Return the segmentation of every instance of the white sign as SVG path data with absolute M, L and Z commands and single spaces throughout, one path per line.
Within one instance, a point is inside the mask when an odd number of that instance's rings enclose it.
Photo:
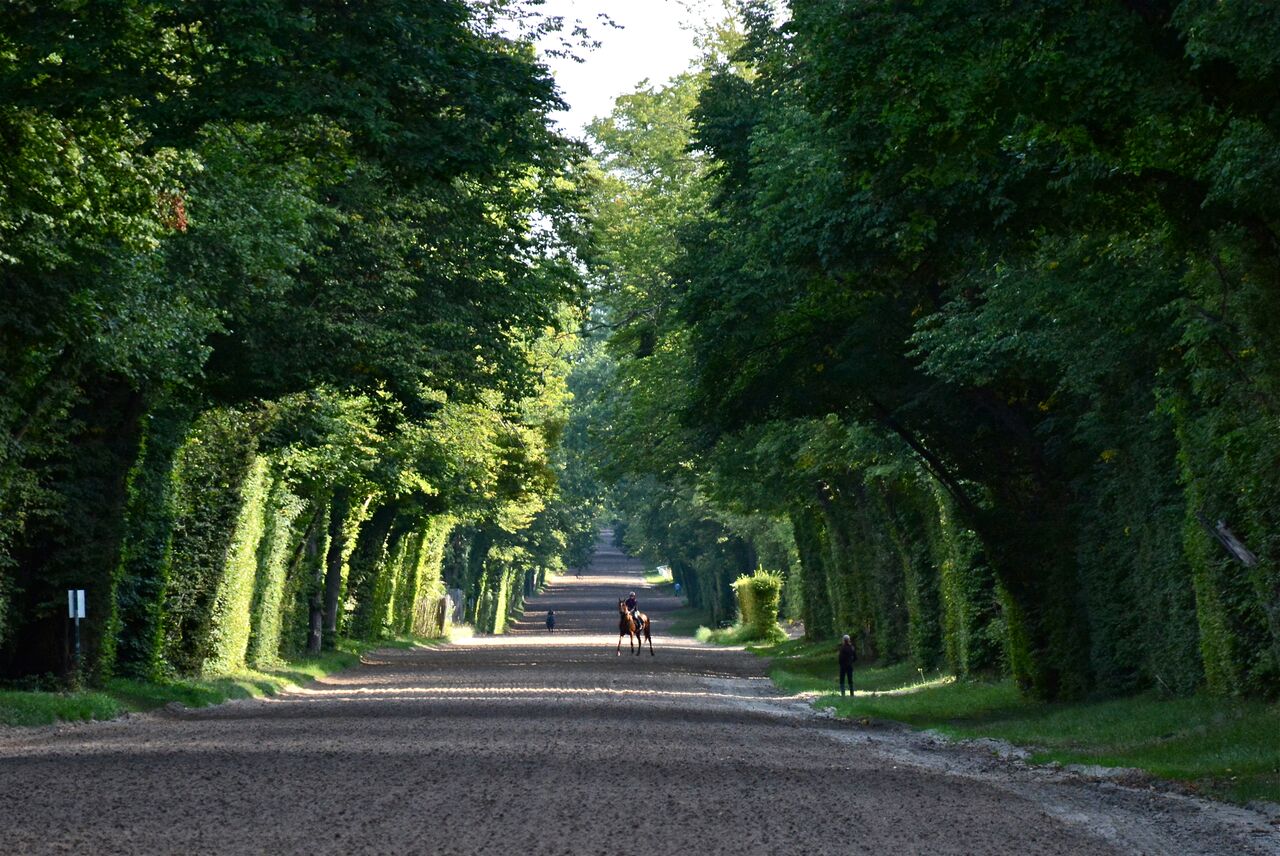
M 82 619 L 86 618 L 86 613 L 85 590 L 81 589 L 68 590 L 68 602 L 69 618 L 76 619 Z

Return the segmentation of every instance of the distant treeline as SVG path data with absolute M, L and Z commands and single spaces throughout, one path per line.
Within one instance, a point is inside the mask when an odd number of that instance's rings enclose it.
M 499 630 L 530 584 L 591 547 L 591 507 L 560 494 L 558 444 L 567 416 L 566 378 L 576 346 L 581 284 L 574 258 L 580 152 L 549 129 L 547 114 L 558 105 L 552 82 L 526 40 L 504 36 L 503 3 L 397 0 L 372 4 L 129 1 L 7 4 L 0 14 L 0 508 L 0 679 L 60 674 L 67 668 L 67 589 L 87 590 L 83 678 L 220 673 L 322 648 L 341 634 L 365 639 L 440 632 L 445 587 L 464 590 L 469 618 L 482 630 Z
M 629 548 L 673 567 L 696 604 L 731 615 L 731 580 L 759 564 L 788 573 L 786 608 L 814 638 L 852 631 L 870 656 L 968 675 L 1012 675 L 1030 695 L 1050 699 L 1145 690 L 1275 696 L 1280 683 L 1280 5 L 1242 2 L 830 2 L 796 3 L 780 21 L 767 3 L 745 3 L 740 19 L 711 37 L 707 59 L 683 77 L 630 95 L 592 129 L 604 173 L 590 270 L 603 289 L 608 340 L 577 380 L 595 389 L 596 454 L 611 477 Z

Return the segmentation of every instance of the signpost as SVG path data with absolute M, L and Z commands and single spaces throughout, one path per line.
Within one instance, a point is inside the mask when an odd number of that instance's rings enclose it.
M 85 589 L 69 589 L 67 593 L 68 597 L 68 617 L 73 620 L 74 631 L 73 656 L 72 669 L 73 673 L 79 670 L 81 654 L 80 621 L 86 617 Z

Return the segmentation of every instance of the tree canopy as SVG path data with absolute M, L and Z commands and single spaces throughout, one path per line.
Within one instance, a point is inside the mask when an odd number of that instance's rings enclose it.
M 742 3 L 738 44 L 724 41 L 691 74 L 621 99 L 612 117 L 592 128 L 599 159 L 621 190 L 600 186 L 596 273 L 618 379 L 600 456 L 618 475 L 624 500 L 628 544 L 672 563 L 718 612 L 733 610 L 727 582 L 762 562 L 788 572 L 787 607 L 815 637 L 852 630 L 875 655 L 968 674 L 1010 672 L 1029 693 L 1047 699 L 1143 689 L 1272 695 L 1280 672 L 1280 615 L 1270 509 L 1275 508 L 1272 326 L 1280 244 L 1274 201 L 1277 103 L 1274 16 L 1245 3 L 1042 4 L 798 3 L 781 17 L 766 3 Z M 625 228 L 610 226 L 612 205 L 653 215 Z M 1258 557 L 1248 566 L 1221 545 L 1227 532 Z

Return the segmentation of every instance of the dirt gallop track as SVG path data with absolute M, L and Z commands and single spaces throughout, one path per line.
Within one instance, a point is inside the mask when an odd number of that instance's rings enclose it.
M 1021 768 L 890 729 L 866 729 L 816 717 L 795 702 L 773 698 L 757 657 L 664 637 L 665 618 L 678 604 L 644 589 L 637 565 L 603 544 L 589 573 L 557 580 L 509 635 L 427 650 L 378 652 L 361 668 L 276 699 L 99 724 L 0 733 L 0 853 L 482 853 L 505 854 L 920 853 L 939 854 L 1276 853 L 1274 834 L 1254 815 L 1178 798 Z M 616 600 L 634 588 L 653 618 L 657 656 L 616 656 Z M 547 608 L 560 617 L 554 635 L 542 628 Z

